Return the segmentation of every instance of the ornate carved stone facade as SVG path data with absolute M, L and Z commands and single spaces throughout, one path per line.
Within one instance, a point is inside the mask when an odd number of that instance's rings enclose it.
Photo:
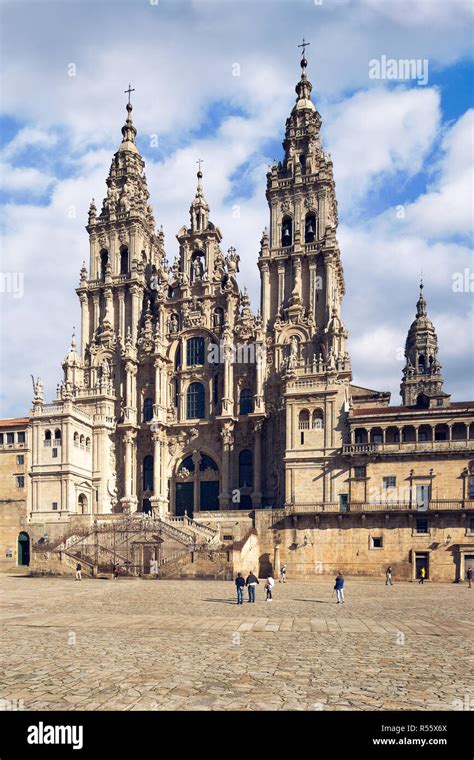
M 344 561 L 333 549 L 343 527 L 356 531 L 346 562 L 358 568 L 359 549 L 372 540 L 364 515 L 370 514 L 378 533 L 389 528 L 387 517 L 396 511 L 403 537 L 398 543 L 404 563 L 413 547 L 413 513 L 420 507 L 449 513 L 448 523 L 462 546 L 472 513 L 474 490 L 474 404 L 452 402 L 443 390 L 435 333 L 422 291 L 407 339 L 400 407 L 389 407 L 390 394 L 353 386 L 346 329 L 340 317 L 345 284 L 337 238 L 338 213 L 331 157 L 323 149 L 320 136 L 321 118 L 312 101 L 306 58 L 302 59 L 296 102 L 286 123 L 283 159 L 266 174 L 270 222 L 261 239 L 258 260 L 261 282 L 261 303 L 257 315 L 252 312 L 247 292 L 238 286 L 239 254 L 232 248 L 221 250 L 222 232 L 211 219 L 199 169 L 196 194 L 190 206 L 190 222 L 177 232 L 179 251 L 171 265 L 166 258 L 163 231 L 156 228 L 129 102 L 122 142 L 111 163 L 105 197 L 100 209 L 91 203 L 87 227 L 90 244 L 89 265 L 83 264 L 77 291 L 82 308 L 80 347 L 74 337 L 63 363 L 64 377 L 53 403 L 44 403 L 42 385 L 38 379 L 28 429 L 31 452 L 28 493 L 29 523 L 59 531 L 66 521 L 152 510 L 161 515 L 192 515 L 237 520 L 253 510 L 262 545 L 298 568 L 291 546 L 310 551 L 316 539 L 298 544 L 298 519 L 305 532 L 319 531 L 322 519 L 334 541 L 328 548 L 312 549 L 311 560 L 327 567 Z M 265 517 L 264 507 L 283 510 L 279 529 Z

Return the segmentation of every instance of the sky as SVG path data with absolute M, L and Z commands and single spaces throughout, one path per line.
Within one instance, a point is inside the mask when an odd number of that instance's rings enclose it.
M 0 122 L 1 250 L 0 273 L 0 417 L 27 416 L 32 400 L 31 374 L 43 378 L 46 399 L 53 399 L 74 325 L 80 327 L 79 301 L 75 292 L 83 259 L 89 261 L 87 213 L 92 197 L 101 202 L 112 155 L 120 144 L 128 83 L 132 83 L 133 116 L 157 225 L 163 225 L 168 260 L 178 253 L 177 230 L 189 221 L 189 207 L 195 192 L 197 158 L 203 158 L 204 188 L 211 219 L 221 230 L 223 251 L 234 245 L 240 256 L 240 284 L 247 286 L 255 311 L 259 304 L 258 250 L 262 231 L 270 222 L 265 190 L 267 165 L 281 159 L 285 120 L 294 105 L 302 37 L 311 43 L 306 53 L 313 100 L 322 116 L 322 140 L 333 161 L 340 220 L 338 232 L 346 286 L 343 308 L 355 384 L 392 392 L 392 403 L 398 404 L 406 333 L 414 318 L 421 270 L 429 313 L 437 332 L 446 391 L 457 401 L 474 399 L 473 322 L 474 265 L 472 255 L 473 190 L 473 3 L 469 0 L 159 0 L 103 0 L 85 1 L 4 0 L 0 7 Z M 418 69 L 406 72 L 397 61 L 413 58 Z

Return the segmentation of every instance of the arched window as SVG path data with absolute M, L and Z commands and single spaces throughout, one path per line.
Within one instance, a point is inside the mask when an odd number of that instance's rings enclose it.
M 314 242 L 316 234 L 316 219 L 314 213 L 311 212 L 306 215 L 305 222 L 305 243 L 310 243 Z
M 419 373 L 424 373 L 426 365 L 425 358 L 423 354 L 420 354 L 418 358 L 418 369 Z
M 79 435 L 77 431 L 75 431 L 73 437 L 73 441 L 75 446 L 78 446 L 79 440 Z
M 143 464 L 143 491 L 153 491 L 154 486 L 153 481 L 153 456 L 148 455 L 144 457 Z
M 178 469 L 178 472 L 183 472 L 181 471 L 186 470 L 190 473 L 193 473 L 195 471 L 195 467 L 194 462 L 192 456 L 187 456 L 181 463 Z
M 293 239 L 293 225 L 291 217 L 285 216 L 282 221 L 282 237 L 281 242 L 282 246 L 288 246 L 292 245 Z
M 219 470 L 217 466 L 213 459 L 206 454 L 201 453 L 201 458 L 199 466 L 199 471 L 203 472 L 208 469 L 215 471 Z
M 143 409 L 143 419 L 146 423 L 147 422 L 153 419 L 153 399 L 151 398 L 147 398 L 144 400 Z
M 81 435 L 80 438 L 80 447 L 83 448 L 84 448 L 85 439 L 84 435 Z
M 78 513 L 81 514 L 87 514 L 88 512 L 88 502 L 87 498 L 85 494 L 81 493 L 78 498 Z
M 324 417 L 323 412 L 321 409 L 317 409 L 313 411 L 312 416 L 312 429 L 322 429 L 323 427 Z
M 100 275 L 102 280 L 105 280 L 106 273 L 106 269 L 108 264 L 108 251 L 104 249 L 102 249 L 100 253 Z
M 56 429 L 54 435 L 55 442 L 60 441 L 61 439 L 61 431 L 58 429 Z
M 124 275 L 128 274 L 129 270 L 129 252 L 127 246 L 122 246 L 120 249 L 120 275 Z
M 51 440 L 51 432 L 50 430 L 46 430 L 44 436 L 45 441 Z
M 86 450 L 90 450 L 91 440 L 89 437 L 87 437 L 85 442 L 86 448 Z
M 252 452 L 247 449 L 241 451 L 239 455 L 239 487 L 252 487 L 253 483 L 253 461 Z
M 187 366 L 199 365 L 203 365 L 205 360 L 205 342 L 203 337 L 195 337 L 187 340 Z
M 175 370 L 177 370 L 181 368 L 181 347 L 182 346 L 178 345 L 175 355 L 175 363 L 174 361 L 175 366 Z
M 198 382 L 192 382 L 187 391 L 187 419 L 201 419 L 205 417 L 205 390 L 203 385 Z
M 298 426 L 299 430 L 308 430 L 309 428 L 309 420 L 310 418 L 309 411 L 305 409 L 300 411 L 298 419 Z
M 240 393 L 240 397 L 239 412 L 240 415 L 245 415 L 253 412 L 253 398 L 251 389 L 247 388 L 243 388 Z

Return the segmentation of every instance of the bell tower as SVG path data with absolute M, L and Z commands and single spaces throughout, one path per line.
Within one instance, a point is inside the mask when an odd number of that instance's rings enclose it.
M 423 284 L 420 282 L 420 291 L 415 319 L 410 327 L 407 337 L 405 349 L 406 364 L 404 368 L 400 392 L 404 406 L 418 406 L 422 407 L 443 406 L 449 404 L 449 395 L 443 391 L 443 379 L 441 375 L 441 366 L 437 358 L 438 348 L 437 336 L 432 321 L 428 318 L 426 301 L 423 294 Z
M 310 468 L 311 456 L 318 458 L 329 456 L 342 442 L 345 413 L 348 409 L 351 366 L 346 344 L 348 333 L 341 319 L 341 303 L 345 291 L 343 271 L 337 239 L 338 213 L 331 156 L 323 150 L 320 133 L 321 117 L 311 98 L 312 85 L 307 76 L 308 62 L 304 53 L 308 44 L 303 40 L 300 79 L 296 86 L 296 102 L 286 122 L 282 161 L 274 162 L 267 176 L 266 195 L 270 211 L 270 226 L 263 233 L 258 262 L 261 278 L 261 307 L 262 325 L 266 335 L 267 351 L 266 397 L 269 416 L 267 450 L 273 452 L 266 471 L 274 471 L 266 486 L 273 502 L 287 505 L 309 498 L 334 499 L 332 480 L 326 467 L 317 480 L 309 468 L 303 475 L 300 464 L 292 461 L 303 448 Z

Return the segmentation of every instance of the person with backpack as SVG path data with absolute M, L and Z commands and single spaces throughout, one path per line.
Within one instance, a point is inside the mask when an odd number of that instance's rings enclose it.
M 256 586 L 259 582 L 258 578 L 254 574 L 252 570 L 246 579 L 245 584 L 248 588 L 248 603 L 255 602 L 255 590 Z
M 334 589 L 336 593 L 337 604 L 344 603 L 344 579 L 340 571 L 336 576 Z
M 76 566 L 76 574 L 75 579 L 81 581 L 82 579 L 82 567 L 80 563 L 77 563 Z
M 243 589 L 246 584 L 245 580 L 243 577 L 241 572 L 238 572 L 237 576 L 235 580 L 235 584 L 237 592 L 237 604 L 243 604 Z
M 271 575 L 270 574 L 267 578 L 266 583 L 264 587 L 266 591 L 266 601 L 272 601 L 272 594 L 275 581 Z

